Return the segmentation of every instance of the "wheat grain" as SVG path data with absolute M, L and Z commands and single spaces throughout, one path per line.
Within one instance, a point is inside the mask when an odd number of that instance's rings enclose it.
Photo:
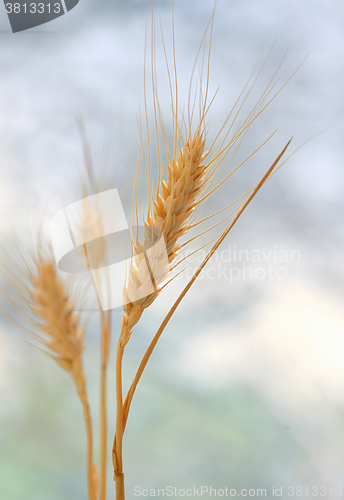
M 49 262 L 40 262 L 38 276 L 33 276 L 31 280 L 34 286 L 32 293 L 34 301 L 33 312 L 44 322 L 37 325 L 39 329 L 45 335 L 40 338 L 42 343 L 48 350 L 51 356 L 63 369 L 67 371 L 74 380 L 77 380 L 77 375 L 80 371 L 76 365 L 77 365 L 83 351 L 84 345 L 83 339 L 84 331 L 79 325 L 79 316 L 73 312 L 73 303 L 69 301 L 62 284 L 56 275 L 53 264 Z
M 178 159 L 168 165 L 168 182 L 162 180 L 158 194 L 153 203 L 153 207 L 145 222 L 146 228 L 146 239 L 143 245 L 136 241 L 134 248 L 135 257 L 132 261 L 130 266 L 128 284 L 124 288 L 125 303 L 124 308 L 125 312 L 122 323 L 122 335 L 124 344 L 128 339 L 132 329 L 138 321 L 144 309 L 150 306 L 159 294 L 158 285 L 164 281 L 169 274 L 170 266 L 178 254 L 179 247 L 178 239 L 188 232 L 190 221 L 190 217 L 197 208 L 197 199 L 202 189 L 209 166 L 203 162 L 208 153 L 204 154 L 205 141 L 198 129 L 194 137 L 186 142 L 185 146 L 180 149 Z M 144 250 L 158 242 L 159 233 L 163 235 L 166 246 L 168 265 L 166 269 L 165 252 L 164 246 L 156 251 L 154 257 L 151 261 L 151 270 L 147 269 Z M 145 289 L 150 286 L 153 277 L 156 288 L 153 293 L 145 295 Z M 151 231 L 147 228 L 157 228 L 159 232 Z M 143 294 L 142 300 L 137 297 Z

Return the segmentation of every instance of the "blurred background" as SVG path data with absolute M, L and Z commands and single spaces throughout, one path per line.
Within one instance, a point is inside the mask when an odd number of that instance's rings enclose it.
M 214 138 L 256 65 L 263 62 L 274 42 L 273 50 L 254 91 L 259 97 L 291 44 L 282 68 L 282 83 L 308 58 L 267 110 L 257 120 L 233 162 L 234 167 L 277 129 L 275 136 L 253 159 L 246 163 L 204 207 L 204 216 L 217 211 L 252 187 L 293 135 L 290 153 L 313 138 L 292 156 L 257 196 L 209 264 L 208 271 L 195 283 L 166 329 L 154 353 L 135 396 L 124 441 L 124 462 L 128 500 L 134 497 L 134 487 L 151 488 L 209 486 L 217 489 L 266 488 L 269 498 L 273 488 L 283 487 L 283 497 L 288 498 L 288 486 L 302 486 L 302 497 L 306 497 L 306 487 L 325 485 L 322 496 L 342 496 L 344 485 L 344 323 L 343 208 L 344 175 L 343 164 L 344 4 L 338 1 L 217 0 L 210 64 L 210 96 L 219 90 L 209 112 L 209 139 Z M 137 163 L 140 144 L 138 117 L 143 108 L 143 69 L 146 25 L 150 38 L 151 2 L 147 0 L 81 0 L 72 11 L 50 23 L 12 35 L 4 7 L 0 7 L 0 237 L 4 240 L 10 228 L 23 236 L 28 212 L 48 219 L 66 205 L 80 199 L 80 178 L 83 174 L 83 153 L 75 117 L 82 116 L 95 164 L 104 163 L 109 174 L 117 171 L 115 186 L 126 192 L 125 207 L 130 217 L 131 179 Z M 20 341 L 26 337 L 1 316 L 0 333 L 0 498 L 7 500 L 86 499 L 84 427 L 81 408 L 67 375 L 40 353 Z M 215 4 L 208 0 L 174 1 L 174 20 L 181 108 L 187 104 L 189 82 L 197 51 Z M 125 353 L 124 382 L 127 388 L 147 345 L 185 283 L 188 276 L 175 280 L 143 316 Z M 160 37 L 159 15 L 163 24 L 166 47 L 171 56 L 171 0 L 154 1 L 159 95 L 167 133 L 171 133 L 170 101 Z M 98 317 L 91 321 L 85 360 L 95 425 L 97 431 L 99 370 Z M 113 439 L 115 416 L 114 371 L 112 355 L 109 391 L 109 447 Z M 113 348 L 118 335 L 121 313 L 113 313 Z M 109 463 L 109 498 L 115 497 Z M 198 265 L 195 257 L 188 262 L 191 269 Z M 255 98 L 243 108 L 249 113 Z

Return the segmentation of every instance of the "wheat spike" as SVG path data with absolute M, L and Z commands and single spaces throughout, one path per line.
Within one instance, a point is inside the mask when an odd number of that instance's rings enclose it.
M 208 103 L 209 67 L 211 37 L 210 33 L 205 92 L 200 84 L 199 95 L 199 115 L 196 129 L 193 125 L 194 118 L 194 106 L 191 99 L 192 77 L 190 83 L 188 109 L 187 116 L 178 114 L 178 92 L 174 45 L 173 49 L 175 92 L 174 97 L 170 70 L 163 41 L 171 95 L 173 155 L 170 154 L 167 135 L 162 118 L 156 87 L 154 68 L 154 51 L 152 55 L 152 85 L 156 149 L 159 169 L 157 189 L 153 191 L 151 176 L 152 156 L 147 105 L 145 99 L 145 113 L 148 148 L 148 161 L 145 157 L 148 193 L 148 212 L 144 220 L 145 230 L 145 238 L 143 242 L 136 236 L 133 240 L 133 252 L 126 283 L 123 290 L 123 307 L 124 313 L 121 326 L 120 346 L 124 347 L 129 339 L 133 328 L 139 320 L 144 310 L 151 305 L 161 291 L 159 287 L 169 276 L 177 256 L 186 243 L 179 244 L 178 240 L 193 227 L 194 212 L 244 163 L 255 154 L 266 141 L 231 172 L 224 175 L 240 146 L 248 129 L 280 90 L 266 103 L 267 98 L 277 83 L 275 79 L 277 72 L 256 102 L 251 112 L 241 119 L 240 112 L 256 81 L 246 90 L 247 83 L 214 139 L 205 151 L 208 129 L 206 118 L 212 102 Z M 167 183 L 163 179 L 163 164 L 161 152 L 164 148 L 167 156 Z M 138 226 L 137 183 L 137 173 L 133 202 L 136 222 Z M 154 258 L 147 263 L 147 249 L 156 246 Z M 159 234 L 163 235 L 166 249 L 155 245 L 159 239 Z M 231 206 L 231 205 L 199 222 L 195 226 L 219 214 Z M 217 226 L 228 219 L 230 215 L 212 227 Z M 265 61 L 258 74 L 262 71 Z M 152 283 L 155 289 L 152 293 Z M 198 233 L 198 237 L 205 233 Z
M 37 325 L 39 329 L 45 336 L 40 338 L 42 343 L 47 348 L 52 358 L 65 370 L 71 375 L 74 380 L 80 378 L 80 359 L 84 346 L 83 337 L 84 331 L 79 325 L 79 316 L 73 312 L 73 303 L 69 301 L 62 284 L 56 275 L 53 264 L 48 262 L 39 262 L 38 276 L 30 278 L 35 288 L 33 289 L 32 296 L 34 301 L 33 312 L 45 323 Z
M 124 315 L 121 326 L 124 341 L 129 338 L 132 329 L 141 317 L 143 310 L 151 305 L 159 293 L 158 285 L 164 281 L 169 274 L 170 266 L 178 254 L 179 247 L 178 239 L 188 232 L 190 221 L 190 217 L 198 206 L 197 200 L 203 188 L 209 168 L 209 164 L 203 163 L 208 153 L 204 153 L 205 143 L 203 136 L 198 129 L 193 138 L 189 139 L 179 151 L 178 158 L 173 160 L 168 166 L 168 182 L 162 180 L 155 200 L 145 222 L 146 230 L 146 238 L 144 244 L 135 241 L 134 254 L 129 271 L 128 283 L 124 288 L 125 303 L 124 308 Z M 152 228 L 158 229 L 162 234 L 164 238 L 168 260 L 168 268 L 162 257 L 165 253 L 165 248 L 161 248 L 161 254 L 158 247 L 153 260 L 153 267 L 148 273 L 144 255 L 146 249 L 157 241 L 158 237 Z M 141 299 L 137 299 L 152 282 L 152 276 L 155 284 L 155 290 Z

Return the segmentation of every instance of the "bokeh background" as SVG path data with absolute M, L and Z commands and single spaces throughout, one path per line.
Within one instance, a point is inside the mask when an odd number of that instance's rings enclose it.
M 274 42 L 273 50 L 257 85 L 257 94 L 264 89 L 291 43 L 283 68 L 285 81 L 308 55 L 303 65 L 250 131 L 233 167 L 277 129 L 275 137 L 218 192 L 203 210 L 206 216 L 247 191 L 269 166 L 292 135 L 291 153 L 309 139 L 316 136 L 293 155 L 258 195 L 211 262 L 208 272 L 194 285 L 163 334 L 136 394 L 124 442 L 124 459 L 128 500 L 134 497 L 134 487 L 151 488 L 209 486 L 216 488 L 266 488 L 269 498 L 273 488 L 283 487 L 283 498 L 288 498 L 288 486 L 302 486 L 302 499 L 313 486 L 326 486 L 324 498 L 342 494 L 344 483 L 344 362 L 343 170 L 344 4 L 338 0 L 284 0 L 217 0 L 210 70 L 210 94 L 220 89 L 209 112 L 209 138 L 214 137 L 256 64 L 262 63 Z M 105 162 L 108 173 L 117 169 L 116 187 L 126 189 L 137 162 L 140 140 L 137 118 L 143 107 L 143 69 L 145 30 L 151 19 L 150 0 L 83 0 L 66 15 L 44 26 L 12 35 L 4 7 L 0 5 L 0 204 L 2 241 L 10 227 L 24 236 L 26 213 L 35 212 L 47 218 L 79 198 L 83 159 L 76 118 L 82 115 L 95 163 Z M 0 342 L 0 498 L 6 500 L 86 499 L 84 426 L 81 409 L 70 380 L 50 360 L 20 341 L 25 336 L 1 317 Z M 212 0 L 174 0 L 176 50 L 181 101 L 185 103 L 190 76 L 199 45 L 213 9 Z M 186 280 L 186 276 L 170 285 L 143 317 L 128 346 L 125 358 L 125 382 L 128 386 L 146 346 Z M 98 324 L 96 316 L 89 326 L 86 365 L 96 431 L 99 373 Z M 160 100 L 168 134 L 170 130 L 170 103 L 161 51 L 157 50 Z M 171 1 L 154 1 L 159 48 L 159 15 L 164 27 L 166 46 L 171 49 Z M 114 432 L 114 373 L 112 356 L 109 393 L 110 403 L 109 446 Z M 113 315 L 113 348 L 122 315 Z M 109 498 L 115 497 L 109 464 Z

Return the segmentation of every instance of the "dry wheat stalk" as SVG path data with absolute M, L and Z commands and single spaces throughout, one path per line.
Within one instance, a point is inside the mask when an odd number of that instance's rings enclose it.
M 122 441 L 131 402 L 138 382 L 154 348 L 162 332 L 178 305 L 214 252 L 236 222 L 241 214 L 270 176 L 287 148 L 288 143 L 261 181 L 245 195 L 246 199 L 235 211 L 213 227 L 217 226 L 236 213 L 232 222 L 218 237 L 215 244 L 166 317 L 147 350 L 144 356 L 123 403 L 122 386 L 122 364 L 124 349 L 130 338 L 133 329 L 140 319 L 144 310 L 152 304 L 164 287 L 163 283 L 178 264 L 175 259 L 186 243 L 180 244 L 179 239 L 200 223 L 224 211 L 227 207 L 194 225 L 195 212 L 238 168 L 250 158 L 269 140 L 271 136 L 255 151 L 230 173 L 224 175 L 250 126 L 282 89 L 286 83 L 268 100 L 278 80 L 277 75 L 278 70 L 248 115 L 235 126 L 243 105 L 256 82 L 256 79 L 248 90 L 244 90 L 212 143 L 205 149 L 208 133 L 205 119 L 209 109 L 207 102 L 209 79 L 209 63 L 211 40 L 210 34 L 206 88 L 204 95 L 201 87 L 199 92 L 200 100 L 198 124 L 194 132 L 192 126 L 194 111 L 190 101 L 191 83 L 190 87 L 187 124 L 183 113 L 180 121 L 178 117 L 178 102 L 177 75 L 175 63 L 175 48 L 173 42 L 173 51 L 175 86 L 175 97 L 173 93 L 170 72 L 164 47 L 171 94 L 171 100 L 173 132 L 173 155 L 169 153 L 167 136 L 162 119 L 156 88 L 154 65 L 154 52 L 152 48 L 152 86 L 155 126 L 156 151 L 159 169 L 157 187 L 154 191 L 151 179 L 151 168 L 150 137 L 146 99 L 145 93 L 145 111 L 148 146 L 148 164 L 146 164 L 148 195 L 148 208 L 146 217 L 144 217 L 145 235 L 144 241 L 133 237 L 133 251 L 126 284 L 123 291 L 123 316 L 117 348 L 116 363 L 116 432 L 113 445 L 114 480 L 116 481 L 116 500 L 124 500 L 124 480 L 122 456 Z M 157 245 L 153 257 L 147 261 L 147 250 L 159 240 L 161 234 L 167 250 L 167 261 L 162 247 Z M 134 219 L 138 226 L 137 180 L 138 171 L 133 194 Z M 165 148 L 167 159 L 167 183 L 163 178 L 163 172 L 161 152 Z M 231 158 L 226 159 L 234 148 Z M 222 174 L 217 176 L 222 165 Z M 155 39 L 152 33 L 152 46 Z M 150 291 L 153 282 L 154 292 Z
M 104 264 L 109 253 L 106 244 L 102 238 L 103 232 L 103 224 L 101 206 L 95 206 L 89 202 L 88 196 L 100 192 L 99 184 L 105 182 L 105 187 L 109 188 L 114 179 L 97 179 L 96 170 L 93 163 L 84 125 L 80 117 L 78 123 L 82 141 L 84 157 L 84 163 L 86 174 L 86 178 L 83 183 L 81 192 L 83 201 L 83 209 L 79 227 L 79 235 L 81 241 L 92 241 L 93 245 L 92 250 L 92 267 L 97 268 Z M 99 418 L 100 422 L 99 431 L 99 500 L 107 500 L 107 462 L 108 458 L 107 453 L 107 373 L 110 350 L 111 324 L 111 310 L 105 312 L 99 307 L 101 325 L 100 332 L 101 355 L 100 372 L 100 387 Z M 82 263 L 86 257 L 86 266 L 90 268 L 89 256 L 86 243 L 79 249 L 82 254 Z M 93 278 L 98 279 L 97 273 Z
M 168 277 L 171 265 L 178 254 L 178 239 L 189 231 L 190 218 L 197 207 L 197 201 L 202 190 L 210 165 L 203 163 L 208 154 L 204 152 L 205 142 L 199 128 L 192 139 L 188 140 L 179 152 L 178 159 L 174 159 L 168 166 L 168 183 L 161 179 L 156 198 L 145 222 L 146 228 L 146 239 L 143 244 L 136 240 L 133 251 L 134 257 L 130 264 L 128 286 L 124 287 L 124 310 L 117 350 L 116 363 L 117 413 L 116 436 L 123 436 L 122 391 L 122 380 L 121 367 L 124 348 L 129 340 L 132 329 L 139 320 L 145 308 L 149 307 L 158 295 L 160 291 L 157 287 Z M 114 477 L 116 481 L 116 499 L 124 499 L 124 481 L 122 458 L 122 439 L 115 438 L 113 448 Z M 154 258 L 150 260 L 151 268 L 147 267 L 144 250 L 149 248 L 152 244 L 156 244 Z M 158 228 L 164 239 L 167 255 L 167 263 L 165 257 L 165 246 L 161 247 L 157 242 L 159 237 L 153 230 Z M 145 287 L 150 287 L 154 276 L 154 293 L 145 294 Z M 141 299 L 137 298 L 143 292 L 145 296 Z

